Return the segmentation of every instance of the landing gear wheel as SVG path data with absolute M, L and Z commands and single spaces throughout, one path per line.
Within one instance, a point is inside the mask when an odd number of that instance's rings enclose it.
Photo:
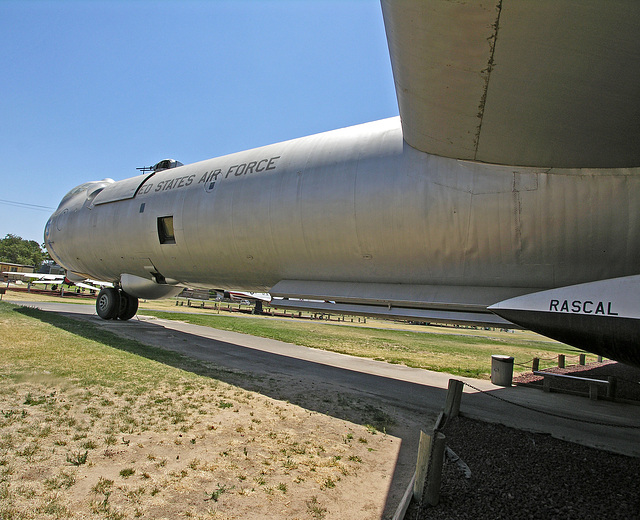
M 138 309 L 138 298 L 132 296 L 128 294 L 123 291 L 120 291 L 120 303 L 117 318 L 123 321 L 131 319 L 136 313 Z
M 100 317 L 107 320 L 116 319 L 120 308 L 120 295 L 117 289 L 111 287 L 101 288 L 96 301 L 96 311 Z

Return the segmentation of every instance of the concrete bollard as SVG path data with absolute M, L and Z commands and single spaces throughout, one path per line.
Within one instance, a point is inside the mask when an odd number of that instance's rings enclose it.
M 510 356 L 502 355 L 492 355 L 491 382 L 495 385 L 509 387 L 512 385 L 514 358 Z

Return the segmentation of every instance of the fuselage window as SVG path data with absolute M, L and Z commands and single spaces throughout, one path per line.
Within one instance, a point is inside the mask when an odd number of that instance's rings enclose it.
M 174 228 L 173 223 L 173 216 L 166 216 L 162 217 L 158 217 L 157 221 L 158 231 L 159 240 L 161 244 L 175 244 Z

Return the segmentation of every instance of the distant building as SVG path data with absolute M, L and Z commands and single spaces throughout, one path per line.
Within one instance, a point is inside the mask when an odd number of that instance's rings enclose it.
M 52 261 L 47 261 L 49 262 L 44 262 L 38 272 L 39 274 L 66 275 L 66 270 L 62 267 Z
M 11 279 L 16 279 L 17 277 L 12 277 L 10 273 L 34 273 L 35 271 L 34 266 L 18 264 L 11 263 L 5 262 L 0 261 L 0 273 L 2 273 L 3 281 L 7 282 Z

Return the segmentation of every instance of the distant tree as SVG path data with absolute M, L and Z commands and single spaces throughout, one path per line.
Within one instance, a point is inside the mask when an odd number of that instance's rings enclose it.
M 45 260 L 49 260 L 50 257 L 47 251 L 35 241 L 31 240 L 25 240 L 18 236 L 11 234 L 7 234 L 4 239 L 0 239 L 0 261 L 26 265 L 33 265 L 37 270 Z

